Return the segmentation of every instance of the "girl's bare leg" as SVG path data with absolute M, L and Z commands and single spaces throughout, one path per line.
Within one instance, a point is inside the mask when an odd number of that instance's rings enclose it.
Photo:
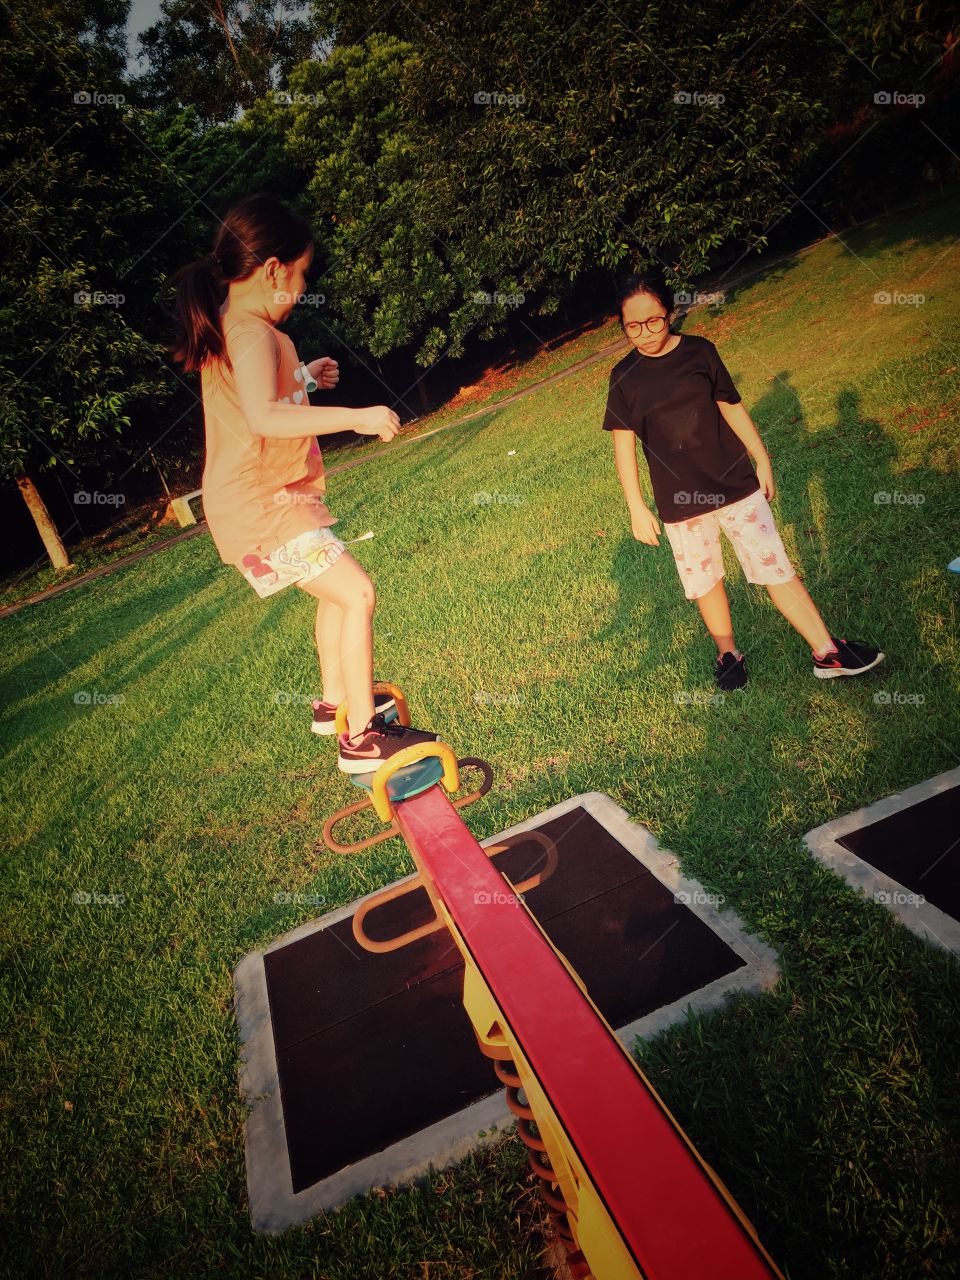
M 726 652 L 737 653 L 733 632 L 728 599 L 722 579 L 709 591 L 695 600 L 706 626 L 716 644 L 720 657 Z
M 339 606 L 329 601 L 318 599 L 315 626 L 315 639 L 322 678 L 322 699 L 329 704 L 338 705 L 346 699 L 346 689 L 341 660 L 341 638 L 343 622 L 343 613 Z
M 353 736 L 363 731 L 374 715 L 373 691 L 373 645 L 372 622 L 376 599 L 373 583 L 360 564 L 347 551 L 333 566 L 301 588 L 324 605 L 334 605 L 340 614 L 338 654 L 340 675 L 347 704 L 349 733 Z M 334 625 L 333 619 L 319 618 L 319 610 L 315 631 L 322 664 L 327 644 L 332 644 Z M 333 681 L 336 668 L 324 671 L 324 679 Z
M 780 612 L 803 637 L 817 655 L 834 647 L 831 637 L 817 608 L 799 577 L 794 577 L 786 582 L 768 586 L 770 597 Z

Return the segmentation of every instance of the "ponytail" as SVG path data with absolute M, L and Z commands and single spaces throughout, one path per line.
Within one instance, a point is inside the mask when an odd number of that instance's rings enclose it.
M 179 340 L 171 350 L 172 357 L 187 372 L 198 371 L 208 358 L 226 358 L 226 346 L 220 323 L 220 311 L 225 295 L 225 282 L 222 270 L 211 254 L 176 272 L 170 282 L 176 284 L 174 307 L 174 317 L 179 333 Z
M 219 227 L 213 252 L 174 273 L 170 280 L 176 291 L 173 307 L 173 319 L 178 331 L 177 340 L 170 349 L 172 357 L 187 372 L 197 371 L 210 359 L 221 359 L 231 369 L 219 313 L 230 281 L 244 280 L 272 256 L 287 265 L 302 256 L 312 241 L 312 232 L 308 221 L 270 193 L 256 193 L 246 197 L 228 211 Z

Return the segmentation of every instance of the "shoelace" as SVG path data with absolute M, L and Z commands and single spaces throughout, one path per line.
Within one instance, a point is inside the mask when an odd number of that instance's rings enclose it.
M 386 722 L 383 712 L 379 712 L 374 715 L 370 728 L 366 731 L 370 731 L 393 736 L 403 736 L 407 730 L 397 721 Z
M 363 737 L 367 733 L 372 732 L 384 735 L 395 736 L 402 736 L 407 732 L 407 728 L 399 724 L 399 721 L 387 722 L 382 712 L 377 712 L 363 732 L 349 739 L 351 743 Z

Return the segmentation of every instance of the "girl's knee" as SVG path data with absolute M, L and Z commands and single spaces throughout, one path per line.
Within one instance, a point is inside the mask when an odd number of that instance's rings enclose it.
M 376 590 L 372 581 L 362 569 L 351 584 L 349 605 L 352 609 L 372 615 L 376 605 Z

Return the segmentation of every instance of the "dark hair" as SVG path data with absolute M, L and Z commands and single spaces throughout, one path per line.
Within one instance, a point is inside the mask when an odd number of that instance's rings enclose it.
M 623 322 L 623 309 L 626 302 L 631 298 L 639 294 L 649 294 L 655 296 L 664 308 L 668 316 L 674 309 L 674 291 L 666 282 L 661 272 L 657 270 L 629 276 L 621 286 L 618 298 L 618 313 L 622 325 Z
M 173 319 L 178 331 L 177 341 L 170 348 L 173 359 L 188 372 L 197 371 L 210 357 L 229 361 L 220 321 L 220 310 L 228 282 L 244 279 L 273 255 L 286 265 L 301 257 L 313 240 L 309 221 L 270 193 L 258 192 L 247 196 L 231 207 L 219 225 L 211 253 L 175 272 L 168 281 L 176 290 L 173 306 Z

